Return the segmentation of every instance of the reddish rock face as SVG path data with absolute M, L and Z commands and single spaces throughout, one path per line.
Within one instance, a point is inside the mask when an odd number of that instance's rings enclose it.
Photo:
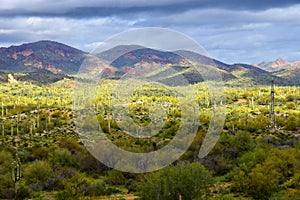
M 86 53 L 72 47 L 59 43 L 51 41 L 40 41 L 38 42 L 25 44 L 18 46 L 13 46 L 5 48 L 6 47 L 0 48 L 0 68 L 5 70 L 17 72 L 38 69 L 44 69 L 50 71 L 54 73 L 76 73 L 80 67 L 82 62 L 86 58 Z
M 282 58 L 280 56 L 279 59 L 278 57 L 274 63 L 276 65 L 280 65 L 278 66 L 289 64 L 289 62 L 288 62 Z
M 300 66 L 300 61 L 295 61 L 293 64 L 293 66 Z

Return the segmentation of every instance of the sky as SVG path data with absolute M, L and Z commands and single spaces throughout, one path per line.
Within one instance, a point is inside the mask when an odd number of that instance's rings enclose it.
M 88 52 L 92 51 L 97 45 L 116 34 L 137 28 L 150 27 L 157 27 L 166 28 L 178 31 L 192 38 L 207 51 L 210 56 L 227 63 L 258 63 L 262 61 L 271 61 L 281 57 L 292 62 L 300 59 L 300 0 L 290 0 L 151 0 L 43 0 L 0 0 L 0 46 L 5 47 L 43 40 L 51 40 L 63 43 Z

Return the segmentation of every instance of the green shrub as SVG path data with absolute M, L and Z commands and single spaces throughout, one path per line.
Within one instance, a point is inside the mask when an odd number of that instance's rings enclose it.
M 66 149 L 64 149 L 58 148 L 60 149 L 56 149 L 50 156 L 50 159 L 51 163 L 56 164 L 60 164 L 61 166 L 65 166 L 69 167 L 78 168 L 79 166 L 79 160 L 75 159 L 77 158 L 71 154 L 71 152 Z
M 13 158 L 10 152 L 6 151 L 0 151 L 0 174 L 5 174 L 11 172 L 11 167 L 13 160 Z
M 208 193 L 208 189 L 212 181 L 211 175 L 209 173 L 200 163 L 196 162 L 195 163 L 175 166 L 170 166 L 163 169 L 157 172 L 151 173 L 145 176 L 145 178 L 138 184 L 137 191 L 143 199 L 147 200 L 162 199 L 167 200 L 171 200 L 178 199 L 179 195 L 181 195 L 183 199 L 189 200 L 190 199 L 194 199 Z
M 79 174 L 76 174 L 71 178 L 63 180 L 62 185 L 63 183 L 64 189 L 64 190 L 57 193 L 55 197 L 56 199 L 61 200 L 76 200 L 81 198 L 79 197 L 82 197 L 88 194 L 89 185 L 86 177 L 85 174 L 81 173 L 77 173 Z
M 241 157 L 238 162 L 238 166 L 231 172 L 229 176 L 232 181 L 232 189 L 236 192 L 243 192 L 248 194 L 256 199 L 269 199 L 273 195 L 279 190 L 284 187 L 289 180 L 294 176 L 297 169 L 298 169 L 299 151 L 294 149 L 281 150 L 269 147 L 255 149 L 253 152 L 250 152 Z
M 9 151 L 0 151 L 0 198 L 3 199 L 8 199 L 13 198 L 14 194 L 14 184 L 11 173 L 12 173 L 12 166 L 13 158 Z
M 55 175 L 49 162 L 45 161 L 37 160 L 24 169 L 24 176 L 26 183 L 26 184 L 30 185 L 33 190 L 37 191 L 41 190 L 50 189 L 53 183 L 53 182 Z
M 105 181 L 107 184 L 114 185 L 121 185 L 125 184 L 125 180 L 126 180 L 122 172 L 121 172 L 117 170 L 111 169 L 113 170 L 108 171 L 107 174 Z
M 5 175 L 0 175 L 0 198 L 3 199 L 12 199 L 14 196 L 14 183 L 12 179 L 11 174 L 7 174 Z
M 296 109 L 297 106 L 296 103 L 292 102 L 288 102 L 288 104 L 287 102 L 285 106 L 287 110 L 288 109 L 294 109 L 292 110 Z
M 22 184 L 21 184 L 18 189 L 16 195 L 16 199 L 26 199 L 31 197 L 32 195 L 32 191 L 29 187 Z

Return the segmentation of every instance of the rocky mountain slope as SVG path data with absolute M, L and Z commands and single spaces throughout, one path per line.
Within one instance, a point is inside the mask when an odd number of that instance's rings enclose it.
M 0 48 L 0 80 L 3 81 L 8 73 L 13 73 L 17 80 L 33 82 L 42 84 L 52 82 L 63 79 L 64 77 L 76 74 L 83 63 L 88 65 L 87 69 L 107 63 L 102 74 L 104 78 L 110 78 L 117 79 L 126 74 L 130 74 L 141 75 L 149 79 L 167 83 L 175 83 L 177 86 L 176 80 L 183 77 L 190 83 L 195 83 L 203 81 L 201 74 L 210 71 L 210 73 L 218 72 L 226 84 L 240 84 L 244 83 L 252 85 L 269 84 L 272 79 L 278 84 L 287 85 L 300 85 L 299 76 L 299 70 L 300 62 L 290 63 L 282 59 L 278 59 L 274 62 L 263 62 L 257 65 L 239 64 L 230 65 L 214 59 L 189 51 L 182 50 L 174 52 L 169 52 L 147 48 L 136 45 L 125 45 L 117 46 L 113 48 L 96 55 L 92 55 L 72 47 L 57 42 L 49 41 L 40 41 L 38 42 L 25 44 L 18 46 L 13 46 L 6 48 Z M 197 68 L 194 67 L 197 62 Z M 87 63 L 86 58 L 89 58 Z
M 299 61 L 293 62 L 289 62 L 280 57 L 274 61 L 268 62 L 264 61 L 258 64 L 254 64 L 254 66 L 255 66 L 270 72 L 274 72 L 290 68 L 291 67 L 300 66 L 300 62 Z
M 85 52 L 63 44 L 51 41 L 40 41 L 33 43 L 23 44 L 19 46 L 13 46 L 6 48 L 0 48 L 0 68 L 2 71 L 17 72 L 27 72 L 34 71 L 37 69 L 44 69 L 54 73 L 76 73 L 86 56 Z

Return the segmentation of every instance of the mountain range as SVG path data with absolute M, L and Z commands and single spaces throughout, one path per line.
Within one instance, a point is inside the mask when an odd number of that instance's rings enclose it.
M 296 67 L 300 65 L 300 61 L 293 62 L 289 62 L 280 57 L 274 61 L 268 62 L 264 61 L 258 64 L 252 64 L 255 66 L 261 68 L 270 72 L 274 72 L 286 69 L 293 67 Z
M 125 45 L 117 46 L 101 53 L 94 55 L 60 43 L 52 41 L 39 41 L 18 46 L 4 47 L 0 48 L 0 81 L 6 81 L 6 77 L 8 73 L 12 73 L 19 81 L 27 81 L 42 84 L 52 83 L 67 77 L 71 78 L 77 73 L 83 63 L 87 65 L 87 69 L 95 67 L 94 65 L 101 66 L 104 61 L 107 65 L 103 71 L 102 76 L 106 78 L 117 79 L 121 77 L 125 74 L 135 73 L 139 73 L 150 80 L 154 80 L 174 85 L 180 85 L 184 83 L 175 82 L 183 77 L 190 83 L 195 83 L 203 81 L 203 77 L 198 73 L 193 66 L 195 63 L 200 64 L 199 71 L 214 70 L 219 72 L 225 84 L 232 85 L 264 85 L 269 84 L 272 79 L 279 85 L 300 85 L 300 62 L 290 63 L 280 58 L 273 62 L 264 62 L 252 65 L 240 63 L 236 64 L 227 64 L 218 60 L 209 58 L 205 56 L 189 51 L 182 50 L 174 52 L 169 52 L 147 48 L 136 45 Z M 87 60 L 92 62 L 86 62 Z

